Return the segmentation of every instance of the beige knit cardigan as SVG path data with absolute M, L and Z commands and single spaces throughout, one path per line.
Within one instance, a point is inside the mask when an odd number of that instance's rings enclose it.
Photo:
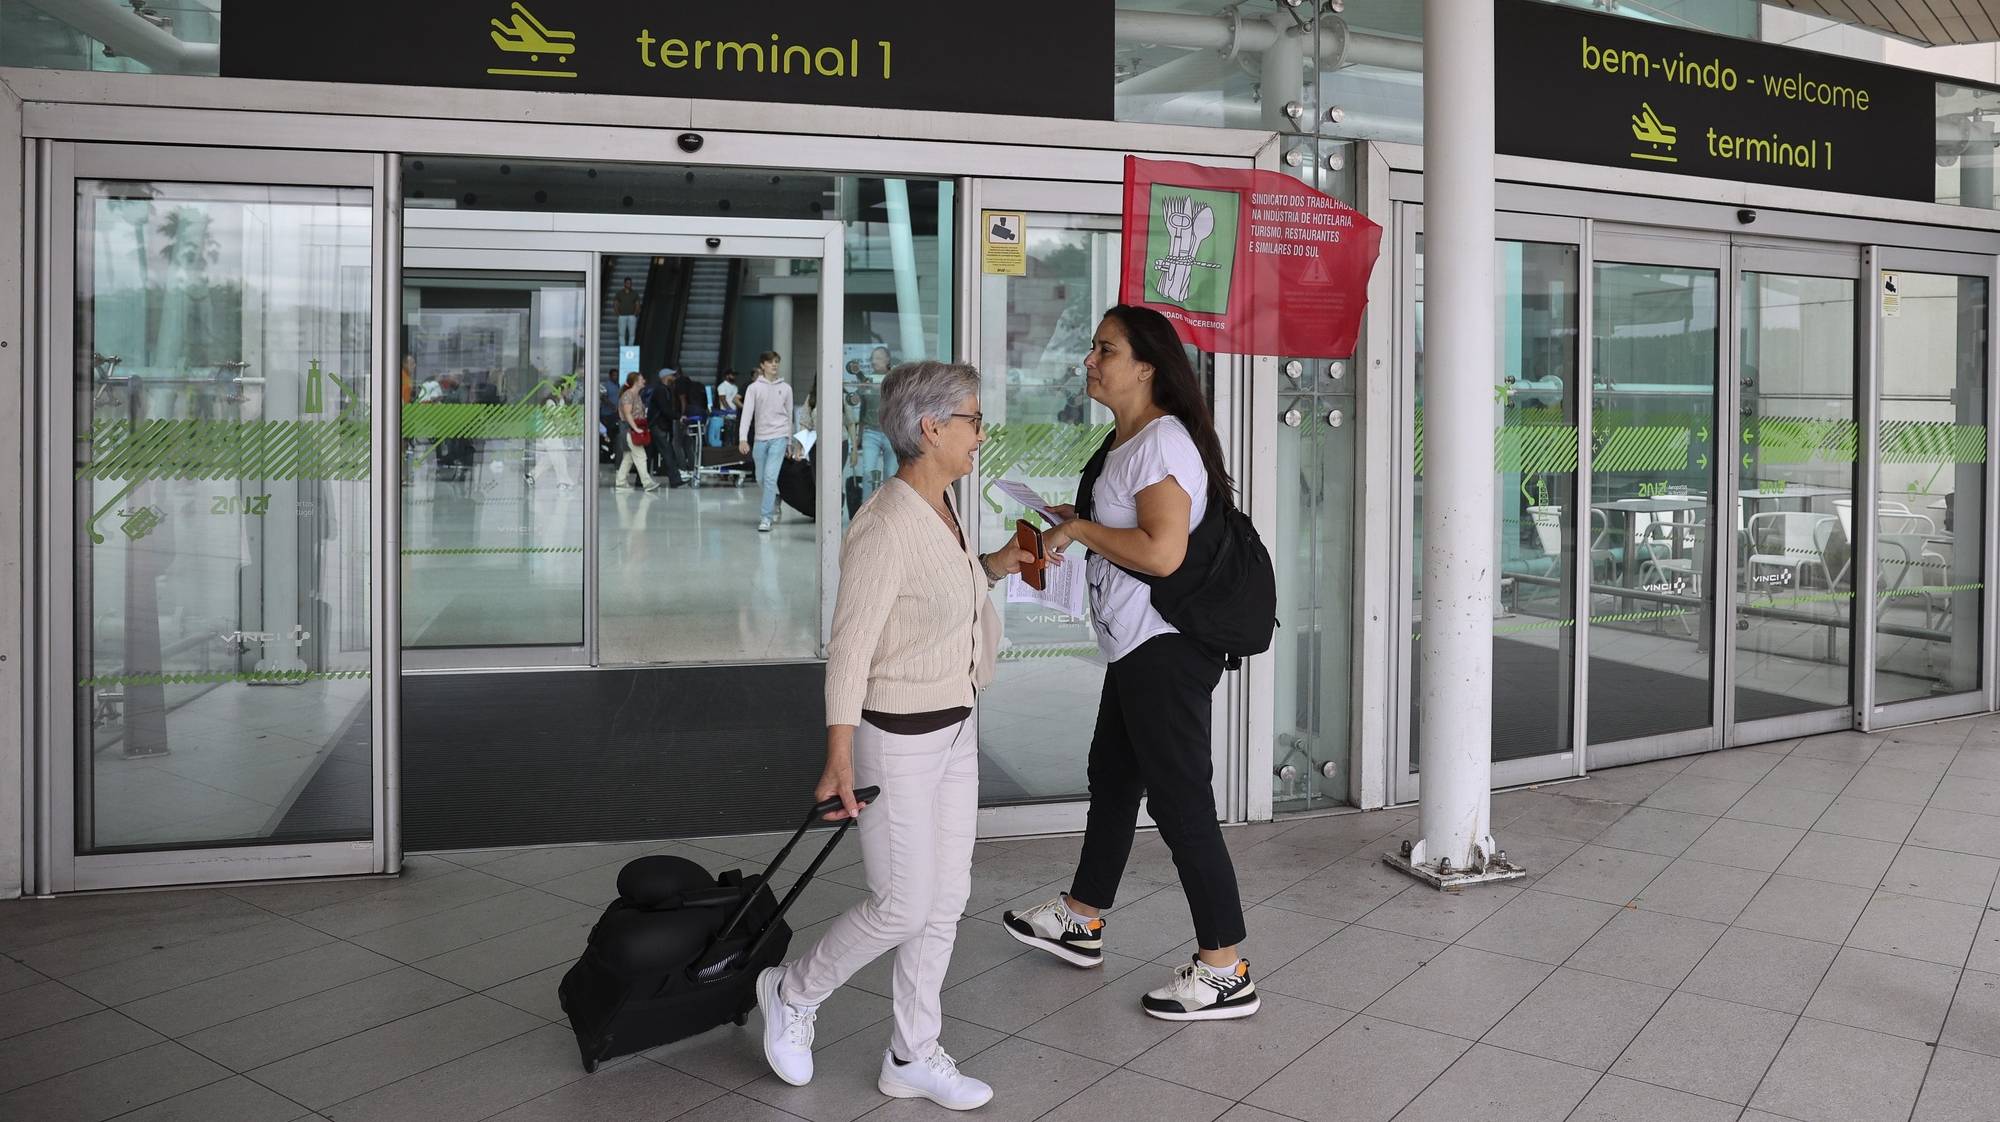
M 981 563 L 966 546 L 960 544 L 927 501 L 903 479 L 893 477 L 853 516 L 841 554 L 841 573 L 824 689 L 828 725 L 858 725 L 863 708 L 888 713 L 920 713 L 974 705 L 977 690 L 991 681 L 1000 628 Z

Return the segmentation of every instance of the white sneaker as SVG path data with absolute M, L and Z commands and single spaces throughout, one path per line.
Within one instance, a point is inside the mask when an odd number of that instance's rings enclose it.
M 1086 925 L 1079 925 L 1071 920 L 1062 895 L 1058 895 L 1050 900 L 1021 912 L 1007 911 L 1003 916 L 1003 925 L 1010 935 L 1021 943 L 1047 952 L 1075 966 L 1089 968 L 1102 966 L 1105 923 L 1101 917 Z
M 771 531 L 772 525 L 772 520 L 768 518 L 760 519 L 757 529 L 759 533 L 767 533 Z
M 895 1098 L 926 1098 L 943 1107 L 954 1110 L 973 1110 L 992 1100 L 993 1090 L 987 1083 L 960 1072 L 954 1060 L 939 1046 L 928 1058 L 901 1065 L 896 1064 L 892 1051 L 885 1051 L 878 1083 L 880 1093 Z
M 786 972 L 785 966 L 765 968 L 759 975 L 756 986 L 759 1007 L 763 1012 L 763 1048 L 765 1057 L 773 1072 L 786 1083 L 802 1087 L 812 1079 L 814 1068 L 811 1048 L 817 1009 L 794 1006 L 784 1002 L 780 994 L 780 986 Z
M 1142 1000 L 1143 1011 L 1154 1018 L 1178 1021 L 1233 1019 L 1250 1016 L 1259 1010 L 1261 1002 L 1250 979 L 1248 960 L 1239 960 L 1234 970 L 1225 978 L 1218 977 L 1201 965 L 1198 958 L 1177 968 L 1169 984 L 1146 994 Z

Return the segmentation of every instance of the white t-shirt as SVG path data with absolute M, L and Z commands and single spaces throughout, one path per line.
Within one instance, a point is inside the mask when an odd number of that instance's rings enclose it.
M 1155 420 L 1125 444 L 1111 450 L 1092 492 L 1093 520 L 1108 528 L 1134 528 L 1139 525 L 1137 494 L 1169 477 L 1191 497 L 1190 530 L 1199 525 L 1205 513 L 1208 481 L 1202 458 L 1191 436 L 1178 418 L 1170 416 Z M 1117 661 L 1151 638 L 1178 632 L 1153 609 L 1150 586 L 1100 556 L 1091 556 L 1086 569 L 1094 627 L 1100 649 L 1108 661 Z

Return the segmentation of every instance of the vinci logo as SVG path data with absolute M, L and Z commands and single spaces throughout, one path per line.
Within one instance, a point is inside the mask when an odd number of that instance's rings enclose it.
M 492 41 L 504 52 L 514 55 L 526 55 L 528 63 L 543 63 L 544 56 L 549 56 L 551 63 L 568 64 L 572 55 L 576 53 L 576 33 L 549 29 L 518 0 L 511 7 L 511 21 L 490 20 Z M 553 69 L 542 67 L 492 67 L 487 70 L 488 75 L 558 78 L 577 78 L 577 71 Z

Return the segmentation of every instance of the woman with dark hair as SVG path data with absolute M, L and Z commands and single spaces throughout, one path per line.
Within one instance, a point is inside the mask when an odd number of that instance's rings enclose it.
M 1070 892 L 1003 919 L 1014 938 L 1082 968 L 1101 966 L 1106 927 L 1100 913 L 1112 905 L 1132 846 L 1141 796 L 1173 856 L 1192 915 L 1200 952 L 1165 985 L 1144 995 L 1141 1007 L 1153 1017 L 1179 1021 L 1236 1018 L 1256 1013 L 1260 1002 L 1237 946 L 1246 936 L 1236 877 L 1219 827 L 1211 789 L 1211 697 L 1223 671 L 1222 659 L 1163 620 L 1151 601 L 1151 586 L 1133 573 L 1167 577 L 1184 563 L 1193 527 L 1231 501 L 1231 486 L 1205 394 L 1170 322 L 1151 309 L 1120 305 L 1105 313 L 1086 363 L 1088 396 L 1113 412 L 1115 433 L 1084 510 L 1054 508 L 1066 520 L 1044 533 L 1045 552 L 1054 557 L 1072 540 L 1088 547 L 1087 574 L 1095 635 L 1108 664 L 1088 764 L 1090 803 L 1083 847 Z

